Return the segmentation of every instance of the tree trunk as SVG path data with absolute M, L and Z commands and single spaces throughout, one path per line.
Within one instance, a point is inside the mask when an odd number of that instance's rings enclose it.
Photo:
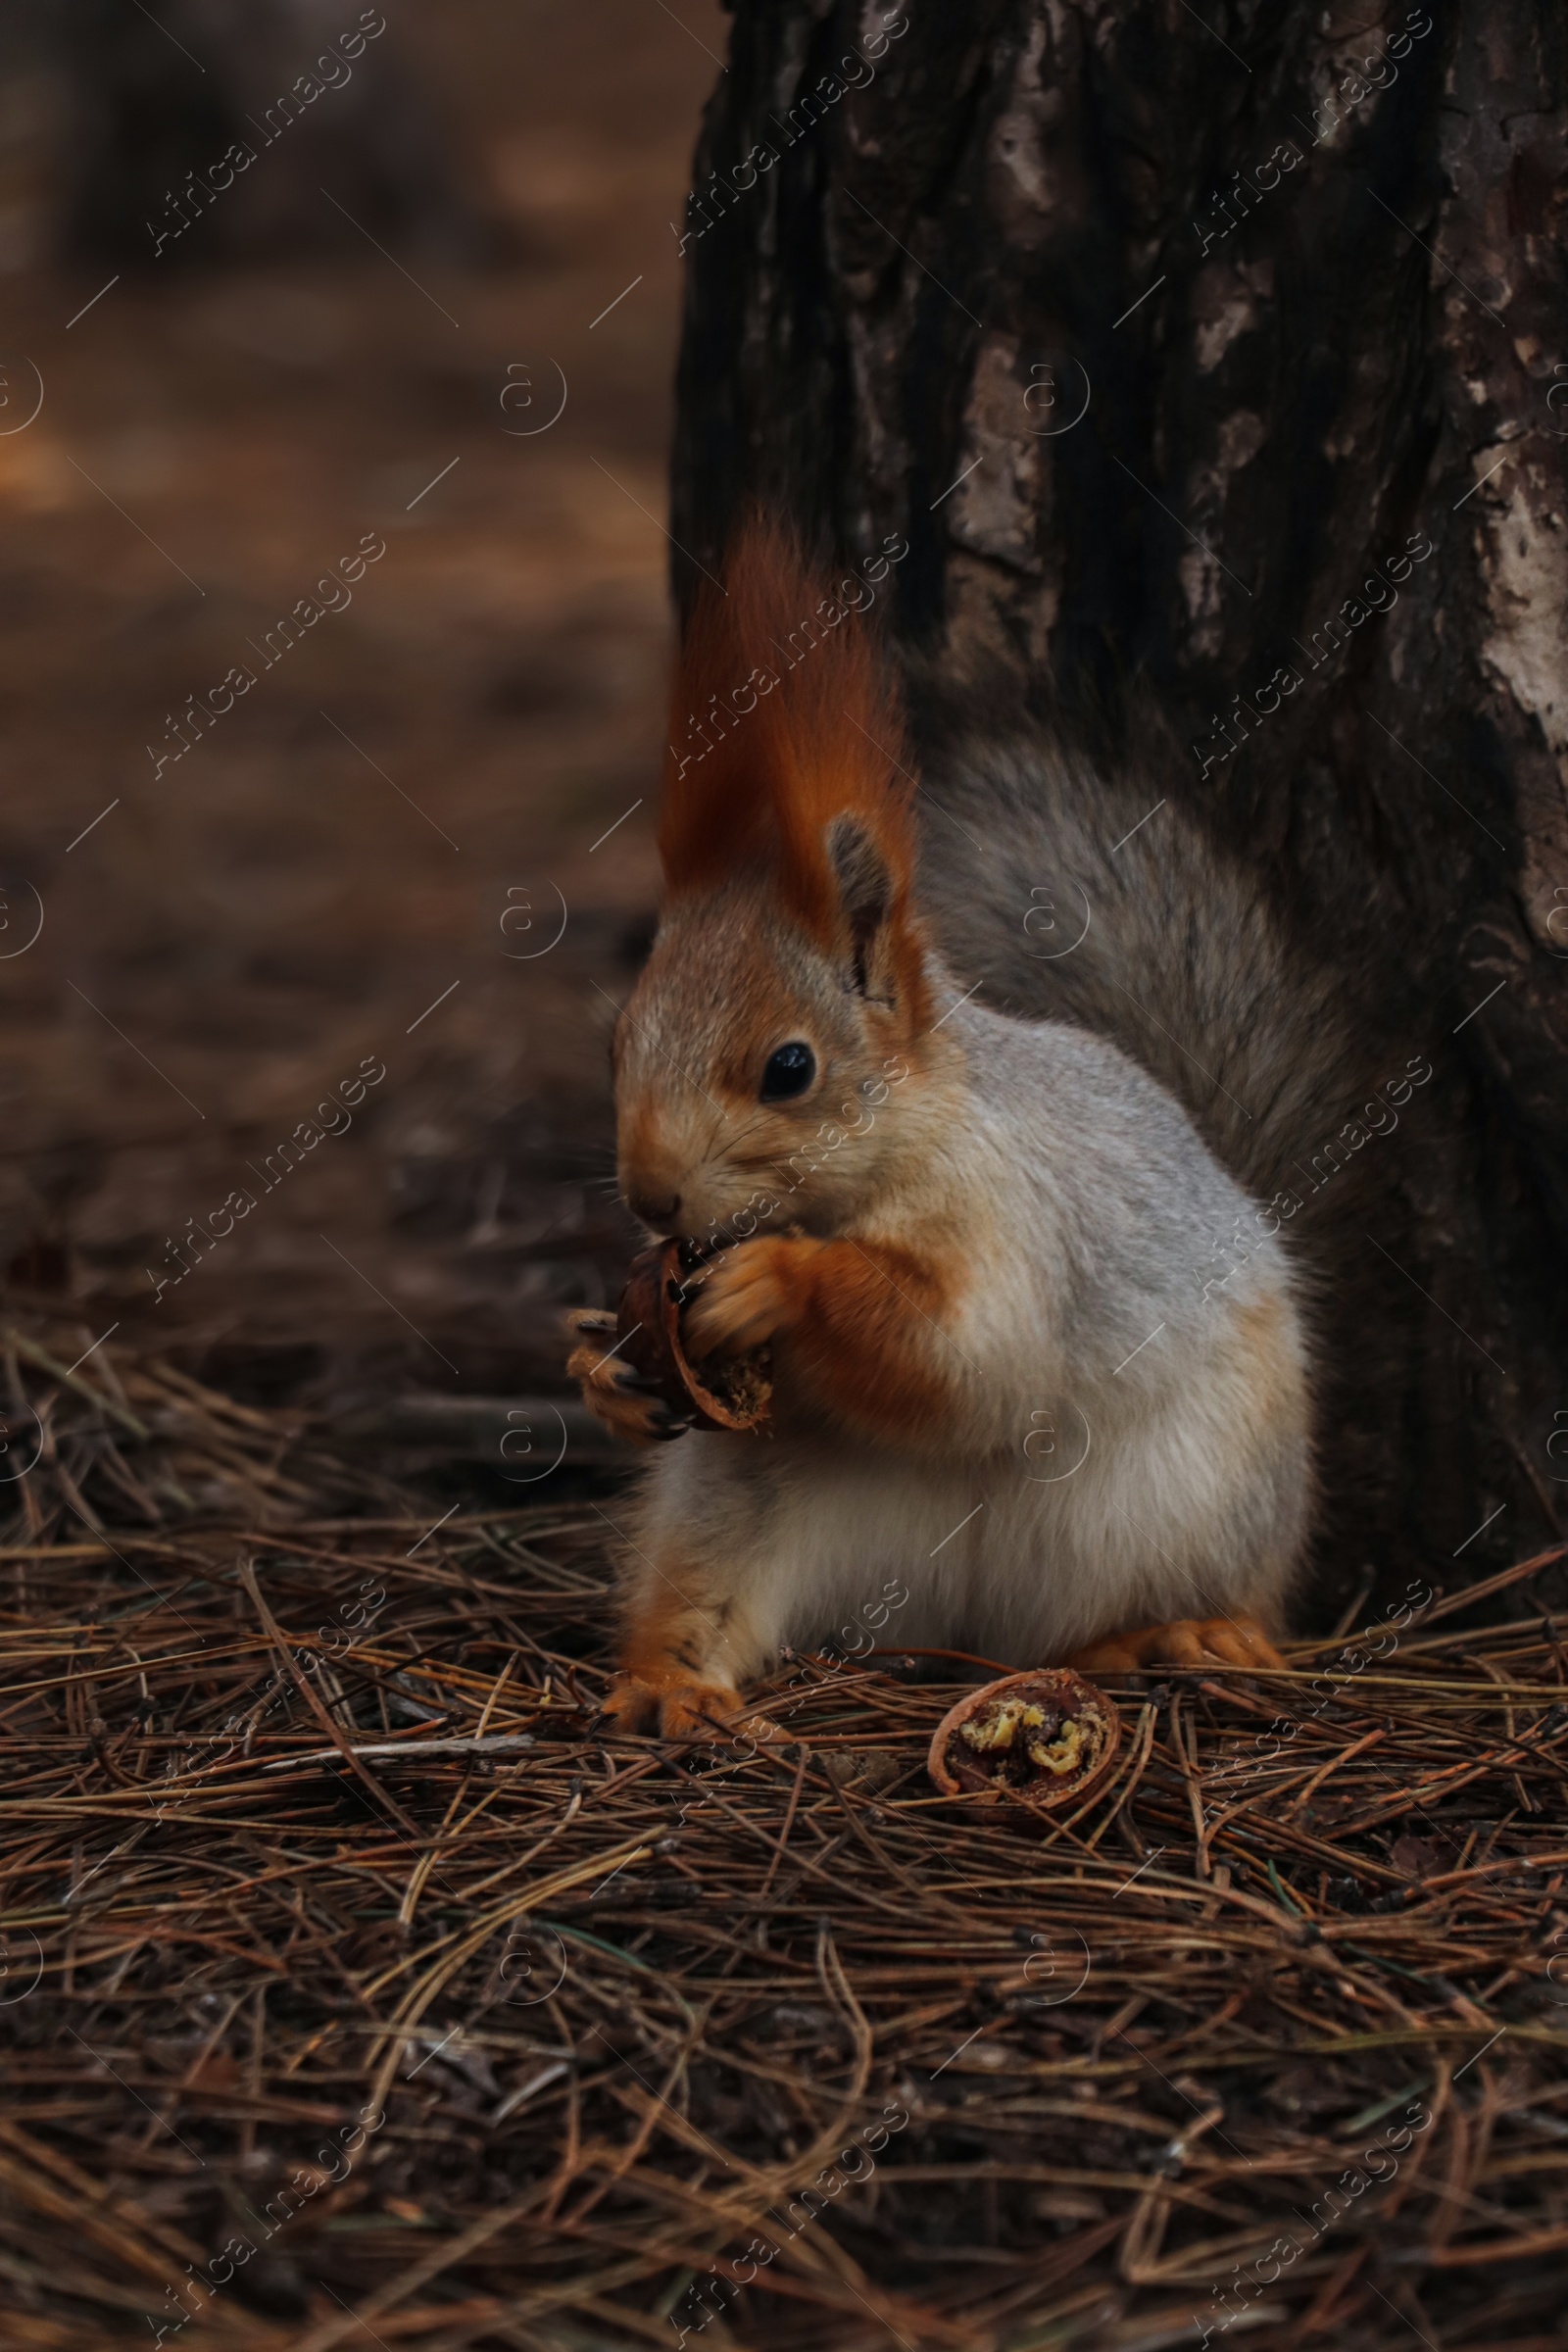
M 1334 1524 L 1338 1590 L 1361 1564 L 1446 1566 L 1450 1586 L 1552 1541 L 1568 1498 L 1568 557 L 1562 465 L 1567 440 L 1568 23 L 1557 0 L 1430 0 L 1368 29 L 1308 0 L 1000 0 L 887 17 L 822 0 L 743 4 L 702 136 L 692 204 L 672 523 L 682 592 L 757 494 L 854 557 L 902 532 L 895 627 L 929 656 L 983 642 L 1063 705 L 1124 709 L 1135 677 L 1190 748 L 1167 781 L 1333 941 L 1354 1003 L 1437 1076 L 1372 1152 L 1377 1189 L 1363 1267 L 1327 1305 L 1328 1344 L 1342 1375 L 1324 1454 L 1327 1491 L 1359 1497 Z

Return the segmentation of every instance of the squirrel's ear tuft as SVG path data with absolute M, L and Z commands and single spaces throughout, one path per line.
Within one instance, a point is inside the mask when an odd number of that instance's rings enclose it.
M 840 947 L 849 908 L 852 935 L 870 907 L 863 882 L 874 866 L 881 878 L 871 929 L 905 916 L 914 858 L 900 701 L 878 660 L 868 617 L 878 592 L 858 571 L 823 574 L 809 566 L 795 536 L 776 520 L 755 512 L 731 543 L 722 583 L 705 582 L 695 604 L 674 681 L 660 850 L 671 894 L 710 889 L 747 868 L 771 870 L 787 906 L 825 948 Z
M 854 984 L 860 995 L 883 994 L 883 958 L 875 951 L 892 911 L 896 896 L 894 878 L 875 841 L 855 816 L 843 812 L 826 827 L 826 848 L 839 889 L 844 923 L 848 930 Z

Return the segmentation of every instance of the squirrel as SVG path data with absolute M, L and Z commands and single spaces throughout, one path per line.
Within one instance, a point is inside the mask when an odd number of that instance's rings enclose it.
M 613 1350 L 614 1318 L 579 1310 L 569 1371 L 604 1423 L 651 1451 L 626 1535 L 625 1620 L 607 1719 L 679 1740 L 773 1726 L 748 1712 L 744 1686 L 897 1573 L 909 1592 L 899 1642 L 1113 1674 L 1164 1663 L 1274 1667 L 1316 1511 L 1311 1272 L 1287 1243 L 1281 1170 L 1345 1076 L 1331 981 L 1296 955 L 1256 880 L 1170 798 L 1102 772 L 1024 714 L 1004 722 L 986 694 L 935 696 L 921 759 L 850 580 L 833 592 L 779 522 L 754 514 L 695 605 L 674 677 L 672 735 L 708 748 L 669 752 L 659 841 L 666 897 L 652 951 L 612 1035 L 619 1189 L 651 1235 L 721 1244 L 693 1277 L 681 1339 L 693 1358 L 772 1348 L 773 1410 L 764 1434 L 691 1433 Z

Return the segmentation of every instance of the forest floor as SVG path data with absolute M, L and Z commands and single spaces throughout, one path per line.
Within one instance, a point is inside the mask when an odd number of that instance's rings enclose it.
M 80 2352 L 175 2336 L 215 2352 L 332 2352 L 364 2342 L 443 2352 L 604 2352 L 698 2341 L 773 2352 L 1149 2352 L 1242 2328 L 1258 2345 L 1527 2352 L 1561 2347 L 1568 2229 L 1566 1618 L 1543 1619 L 1527 1572 L 1494 1596 L 1527 1613 L 1476 1631 L 1473 1594 L 1416 1587 L 1379 1625 L 1293 1651 L 1289 1674 L 1186 1671 L 1116 1692 L 1124 1737 L 1109 1779 L 1052 1821 L 937 1794 L 925 1769 L 933 1731 L 960 1690 L 896 1651 L 897 1586 L 837 1647 L 787 1659 L 759 1695 L 786 1739 L 696 1750 L 601 1733 L 615 1499 L 448 1507 L 332 1454 L 330 1430 L 294 1408 L 245 1406 L 111 1339 L 74 1369 L 75 1319 L 14 1313 L 6 1332 L 23 1499 L 0 1554 L 4 1804 L 0 1809 L 0 2308 L 16 2352 Z

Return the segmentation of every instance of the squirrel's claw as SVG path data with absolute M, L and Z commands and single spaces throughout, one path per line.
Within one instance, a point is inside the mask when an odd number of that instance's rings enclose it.
M 631 1733 L 656 1731 L 663 1740 L 710 1745 L 733 1740 L 759 1744 L 785 1740 L 786 1735 L 764 1715 L 747 1712 L 735 1688 L 692 1681 L 657 1686 L 633 1674 L 616 1675 L 601 1710 L 601 1721 L 611 1732 Z
M 613 1340 L 615 1318 L 590 1310 L 573 1310 L 566 1321 L 584 1342 L 570 1353 L 566 1368 L 568 1376 L 579 1382 L 586 1404 L 612 1434 L 631 1443 L 644 1445 L 675 1438 L 689 1426 L 651 1385 L 600 1343 Z

